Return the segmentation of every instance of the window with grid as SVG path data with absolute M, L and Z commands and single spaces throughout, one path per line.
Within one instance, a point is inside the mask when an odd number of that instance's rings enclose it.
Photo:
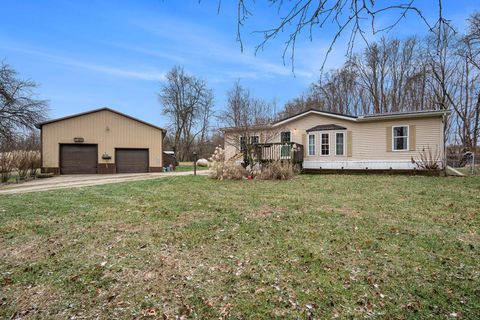
M 336 133 L 336 155 L 344 155 L 344 134 L 343 132 L 341 133 Z
M 242 152 L 246 150 L 247 145 L 246 144 L 246 137 L 242 136 L 241 138 L 240 136 L 240 149 Z
M 321 136 L 321 154 L 324 155 L 329 155 L 329 134 L 327 133 L 322 133 Z
M 315 135 L 310 133 L 308 143 L 309 141 L 308 148 L 308 155 L 311 156 L 315 155 Z

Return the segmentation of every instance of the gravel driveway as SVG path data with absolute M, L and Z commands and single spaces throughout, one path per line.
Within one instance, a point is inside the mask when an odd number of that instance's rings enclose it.
M 193 175 L 193 171 L 188 171 L 184 172 L 152 173 L 124 174 L 110 174 L 66 175 L 62 175 L 49 178 L 38 179 L 17 184 L 11 184 L 0 186 L 0 194 L 10 194 L 52 190 L 66 188 L 91 186 L 98 185 L 122 182 L 144 180 L 178 176 Z M 203 171 L 197 171 L 197 175 L 208 175 L 208 169 Z

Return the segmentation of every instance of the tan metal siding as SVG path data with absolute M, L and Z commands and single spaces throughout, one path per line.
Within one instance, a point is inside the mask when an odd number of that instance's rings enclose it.
M 107 110 L 100 111 L 43 125 L 42 130 L 42 137 L 43 167 L 59 167 L 59 145 L 65 143 L 74 143 L 74 137 L 80 137 L 84 138 L 84 143 L 98 144 L 98 163 L 115 163 L 115 148 L 149 148 L 149 163 L 150 167 L 162 167 L 162 146 L 163 134 L 161 130 L 154 128 L 142 123 Z M 102 156 L 105 152 L 112 157 L 109 161 L 103 160 Z

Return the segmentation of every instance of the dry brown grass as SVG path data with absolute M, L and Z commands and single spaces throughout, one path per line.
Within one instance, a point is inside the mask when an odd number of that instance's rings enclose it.
M 175 319 L 183 316 L 190 319 L 247 318 L 263 319 L 280 318 L 361 318 L 365 317 L 402 318 L 448 317 L 454 312 L 459 317 L 467 318 L 479 314 L 478 287 L 480 190 L 478 178 L 458 179 L 426 177 L 356 176 L 301 176 L 289 181 L 218 181 L 201 177 L 183 177 L 20 195 L 0 196 L 0 318 L 32 318 Z

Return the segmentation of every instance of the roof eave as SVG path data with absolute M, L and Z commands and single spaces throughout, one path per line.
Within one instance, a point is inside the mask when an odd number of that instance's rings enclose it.
M 297 119 L 312 113 L 326 116 L 334 118 L 341 119 L 354 122 L 358 119 L 354 116 L 342 115 L 316 110 L 307 110 L 307 111 L 300 113 L 296 115 L 279 121 L 271 125 L 274 127 L 274 126 L 278 126 L 283 124 Z
M 452 112 L 449 110 L 437 110 L 433 111 L 428 111 L 415 113 L 395 114 L 374 115 L 360 116 L 356 119 L 359 122 L 378 121 L 387 120 L 401 119 L 418 118 L 427 118 L 448 115 Z
M 35 126 L 36 128 L 41 129 L 43 125 L 45 125 L 69 119 L 102 111 L 109 111 L 114 113 L 125 117 L 151 127 L 162 131 L 163 135 L 166 135 L 167 131 L 166 129 L 157 126 L 137 118 L 131 116 L 110 108 L 106 107 L 101 107 L 103 108 L 99 108 L 88 111 L 67 116 L 53 119 L 37 123 Z

